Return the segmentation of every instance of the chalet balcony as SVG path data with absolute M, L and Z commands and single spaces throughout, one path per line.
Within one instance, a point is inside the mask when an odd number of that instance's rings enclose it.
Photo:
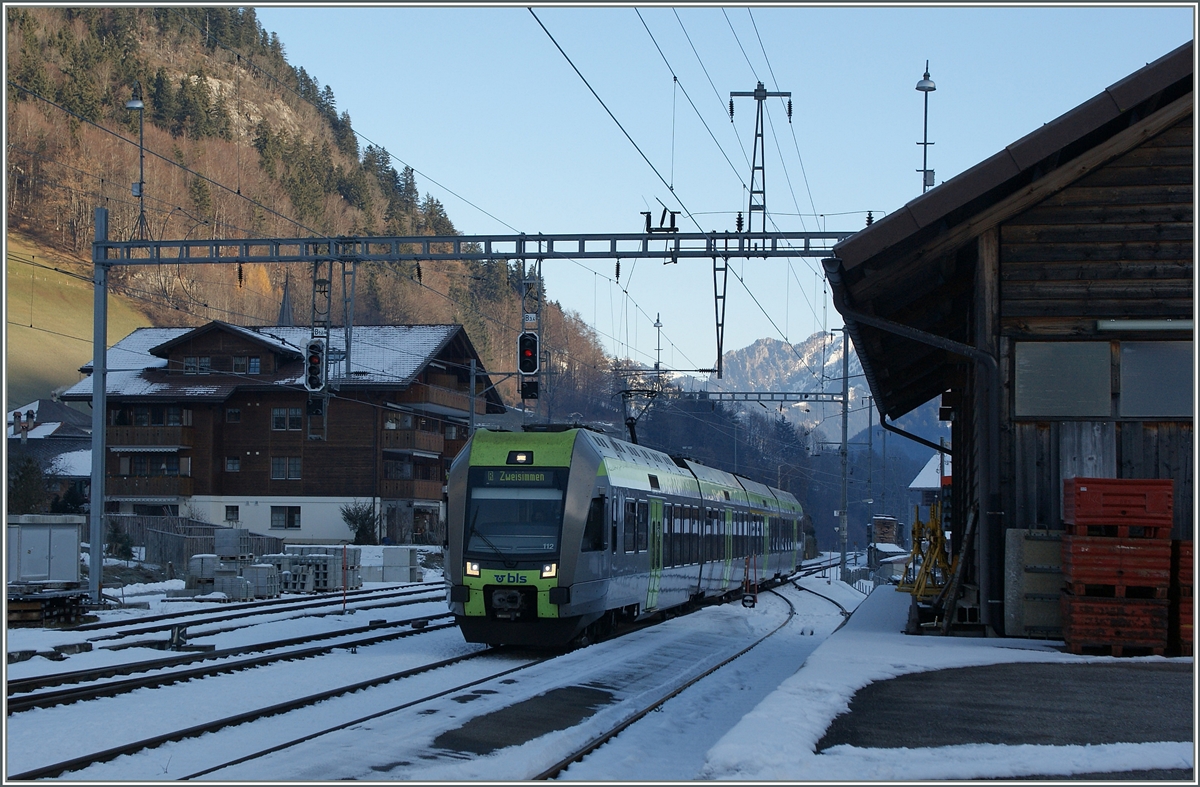
M 188 426 L 109 426 L 106 430 L 106 441 L 109 446 L 118 447 L 189 447 L 194 445 L 193 436 L 194 427 Z
M 417 479 L 384 479 L 381 483 L 381 496 L 385 499 L 399 499 L 442 500 L 443 482 Z
M 419 450 L 439 454 L 443 453 L 445 439 L 441 433 L 418 430 L 400 430 L 384 429 L 382 433 L 381 446 L 384 450 Z
M 193 478 L 185 476 L 108 476 L 105 482 L 105 496 L 184 497 L 191 497 L 193 488 Z
M 402 403 L 432 405 L 434 410 L 462 416 L 470 413 L 471 398 L 466 390 L 454 390 L 433 385 L 413 385 L 403 392 L 398 400 Z M 477 395 L 475 401 L 476 414 L 486 414 L 486 398 L 482 395 Z
M 445 439 L 443 454 L 446 458 L 451 459 L 455 458 L 461 451 L 465 447 L 467 439 Z

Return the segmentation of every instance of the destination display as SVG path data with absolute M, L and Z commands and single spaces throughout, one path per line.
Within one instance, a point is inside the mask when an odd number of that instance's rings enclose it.
M 529 487 L 559 487 L 558 480 L 560 470 L 552 468 L 472 468 L 470 482 L 474 486 Z

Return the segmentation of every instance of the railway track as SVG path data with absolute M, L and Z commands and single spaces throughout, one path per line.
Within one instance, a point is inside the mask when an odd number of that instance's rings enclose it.
M 419 737 L 428 717 L 420 714 L 440 712 L 439 707 L 452 708 L 455 715 L 461 713 L 462 702 L 495 693 L 485 687 L 485 683 L 512 683 L 506 676 L 552 662 L 522 681 L 527 687 L 544 679 L 555 681 L 586 681 L 577 672 L 577 665 L 590 663 L 571 661 L 572 666 L 553 667 L 553 660 L 571 654 L 541 655 L 501 648 L 463 654 L 331 687 L 315 693 L 190 724 L 179 724 L 165 732 L 139 736 L 138 740 L 83 754 L 63 758 L 57 762 L 8 775 L 12 780 L 51 778 L 80 771 L 92 765 L 108 762 L 124 755 L 134 755 L 174 742 L 162 756 L 169 763 L 174 756 L 177 770 L 182 768 L 189 772 L 183 777 L 172 775 L 171 779 L 199 778 L 228 768 L 237 773 L 237 766 L 293 747 L 297 751 L 315 751 L 311 746 L 299 747 L 300 743 L 306 743 L 391 714 L 398 714 L 387 726 L 397 731 L 397 740 L 405 740 L 407 724 L 413 724 L 411 735 Z M 795 616 L 795 607 L 787 598 L 781 596 L 788 606 L 786 618 L 768 633 L 705 668 L 682 684 L 663 685 L 661 690 L 628 692 L 635 695 L 638 707 L 631 711 L 622 709 L 620 722 L 603 731 L 591 734 L 585 745 L 572 747 L 538 773 L 537 778 L 548 779 L 620 735 L 623 731 L 679 694 L 751 650 L 783 628 Z M 229 731 L 231 745 L 213 746 L 211 741 L 199 747 L 188 743 L 199 736 L 293 712 L 301 714 L 283 725 L 263 727 L 263 734 Z M 464 663 L 487 664 L 489 655 L 497 659 L 496 669 L 486 668 L 484 674 L 452 671 L 437 680 L 437 691 L 421 691 L 425 684 L 408 684 L 403 679 L 432 673 Z M 350 647 L 350 642 L 344 639 L 311 649 L 304 655 L 294 653 L 290 658 L 297 659 Z M 150 760 L 143 756 L 123 761 L 121 778 L 149 778 L 133 774 L 128 768 L 144 768 Z M 398 630 L 386 632 L 387 639 L 413 634 L 410 621 L 398 621 L 390 625 Z M 199 677 L 249 667 L 215 663 Z M 318 712 L 311 706 L 328 701 L 340 703 L 332 715 L 328 708 Z M 211 756 L 201 754 L 216 750 L 226 755 L 225 761 L 213 764 Z M 431 755 L 417 754 L 418 762 L 424 759 L 444 760 L 447 754 L 435 752 Z M 383 641 L 377 628 L 361 633 L 375 641 Z M 390 696 L 404 696 L 404 700 L 377 707 Z M 340 719 L 336 724 L 311 724 L 316 719 L 327 720 L 332 717 Z M 271 742 L 248 752 L 246 744 L 262 741 Z M 448 622 L 440 626 L 427 625 L 424 632 L 452 626 Z M 286 729 L 299 730 L 308 725 L 308 732 L 286 735 Z M 177 675 L 164 682 L 177 682 L 191 678 Z M 604 660 L 599 660 L 590 668 L 604 670 Z M 353 700 L 346 695 L 365 691 Z M 188 654 L 216 658 L 218 654 Z M 207 682 L 201 682 L 198 687 L 203 694 Z M 585 656 L 592 648 L 574 652 Z M 630 634 L 642 631 L 639 627 L 630 629 Z M 379 707 L 365 714 L 363 708 Z M 623 705 L 632 700 L 625 698 L 619 701 Z M 521 663 L 513 666 L 514 655 Z M 409 630 L 399 631 L 407 622 Z M 403 690 L 389 687 L 410 686 Z M 640 680 L 659 680 L 643 676 Z M 103 767 L 95 773 L 106 773 Z M 338 632 L 344 637 L 351 632 Z M 470 691 L 471 697 L 460 696 Z
M 267 642 L 236 648 L 182 655 L 172 658 L 8 681 L 8 715 L 27 710 L 114 696 L 143 688 L 152 688 L 214 675 L 321 655 L 338 648 L 354 648 L 453 626 L 449 613 L 389 622 L 375 622 L 351 629 Z M 104 679 L 143 672 L 155 673 L 125 680 L 113 681 Z M 324 640 L 339 641 L 312 647 L 295 647 Z M 51 691 L 43 690 L 72 683 L 88 684 Z M 215 663 L 189 669 L 185 665 L 211 660 Z M 282 652 L 242 658 L 246 655 L 281 649 Z M 384 629 L 406 629 L 381 633 Z
M 121 629 L 117 632 L 87 638 L 91 642 L 102 642 L 130 636 L 168 631 L 177 626 L 200 626 L 236 620 L 247 620 L 260 616 L 328 608 L 332 610 L 342 606 L 342 594 L 323 594 L 319 598 L 289 599 L 275 599 L 232 606 L 224 609 L 218 615 L 206 610 L 192 610 L 141 617 L 134 621 L 93 623 L 64 630 L 74 632 L 85 632 Z M 421 594 L 435 594 L 443 590 L 444 585 L 440 583 L 422 583 L 423 587 L 395 589 L 374 589 L 346 593 L 347 608 L 359 609 L 361 602 L 393 598 L 403 598 Z
M 314 705 L 330 699 L 427 673 L 467 661 L 494 656 L 489 650 L 470 653 L 387 674 L 252 710 L 224 717 L 62 761 L 8 776 L 13 780 L 28 780 L 52 778 L 92 765 L 160 746 L 165 743 L 185 740 L 230 727 L 249 723 Z M 493 680 L 541 662 L 533 659 L 529 664 L 508 668 L 375 714 L 339 725 L 333 729 L 341 729 L 377 716 L 471 687 L 488 680 Z M 212 766 L 181 778 L 190 779 L 331 732 L 327 729 L 229 762 Z
M 765 635 L 731 656 L 662 695 L 643 704 L 641 708 L 620 723 L 608 730 L 592 738 L 544 770 L 531 778 L 534 780 L 550 780 L 555 778 L 572 764 L 581 760 L 615 738 L 635 723 L 640 720 L 689 688 L 699 683 L 723 667 L 744 655 L 783 629 L 795 617 L 795 607 L 792 602 L 772 589 L 767 591 L 781 599 L 788 605 L 788 614 L 785 620 Z

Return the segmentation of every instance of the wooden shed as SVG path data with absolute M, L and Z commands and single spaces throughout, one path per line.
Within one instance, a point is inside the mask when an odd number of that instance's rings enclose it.
M 1011 528 L 1061 528 L 1062 479 L 1083 476 L 1174 479 L 1175 539 L 1192 539 L 1194 231 L 1193 44 L 1189 42 L 834 247 L 835 257 L 824 261 L 836 304 L 852 337 L 884 424 L 939 396 L 944 418 L 951 420 L 955 474 L 952 501 L 952 550 L 967 551 L 959 620 L 982 623 L 999 633 L 1003 629 L 1005 531 Z

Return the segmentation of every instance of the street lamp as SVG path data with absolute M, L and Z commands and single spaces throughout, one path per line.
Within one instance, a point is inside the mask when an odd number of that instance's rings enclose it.
M 935 84 L 930 78 L 927 59 L 926 68 L 923 77 L 914 88 L 924 94 L 924 134 L 923 141 L 917 144 L 923 145 L 923 167 L 921 171 L 923 175 L 923 193 L 934 184 L 934 172 L 927 167 L 927 158 L 928 146 L 935 143 L 928 142 L 928 101 L 929 93 L 936 90 Z
M 131 100 L 127 101 L 125 105 L 126 109 L 139 111 L 139 180 L 132 185 L 132 193 L 139 199 L 139 213 L 137 235 L 139 240 L 146 240 L 148 235 L 144 207 L 144 104 L 142 97 L 140 81 L 135 83 Z

